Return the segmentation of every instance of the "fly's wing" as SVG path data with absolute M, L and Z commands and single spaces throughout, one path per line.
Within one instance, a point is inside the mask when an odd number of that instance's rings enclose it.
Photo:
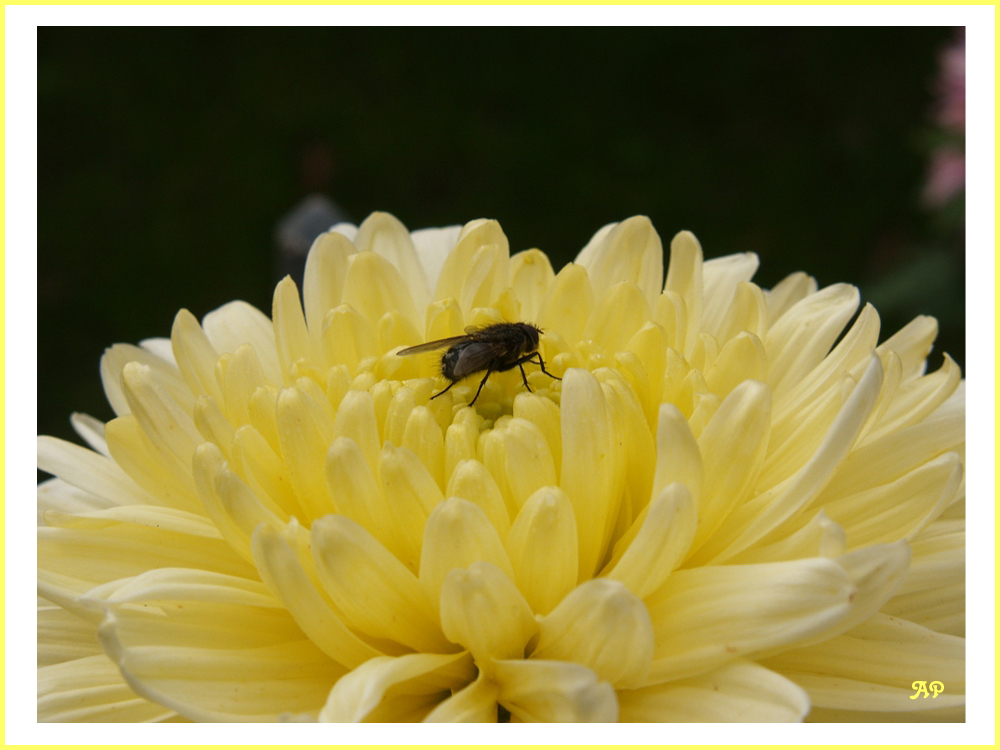
M 462 346 L 457 352 L 451 365 L 451 369 L 455 378 L 459 379 L 471 374 L 485 370 L 507 351 L 507 346 L 501 341 L 473 341 Z
M 449 347 L 457 343 L 468 340 L 468 336 L 461 335 L 428 342 L 401 350 L 396 354 L 399 356 L 405 356 L 427 352 L 438 350 Z

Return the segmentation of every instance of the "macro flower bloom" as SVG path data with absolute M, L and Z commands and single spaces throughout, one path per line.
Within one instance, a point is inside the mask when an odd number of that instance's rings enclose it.
M 288 277 L 276 287 L 271 318 L 244 302 L 232 302 L 198 320 L 182 309 L 169 338 L 110 347 L 100 365 L 105 391 L 117 417 L 106 424 L 78 414 L 72 422 L 90 448 L 39 437 L 39 467 L 56 476 L 38 489 L 38 718 L 45 721 L 636 721 L 961 720 L 964 712 L 964 385 L 950 357 L 936 372 L 924 372 L 937 325 L 923 316 L 879 344 L 879 316 L 849 284 L 824 287 L 800 272 L 765 291 L 751 281 L 759 260 L 750 252 L 705 261 L 695 236 L 683 231 L 672 240 L 665 280 L 661 239 L 644 216 L 605 226 L 558 275 L 539 249 L 512 254 L 495 220 L 410 233 L 395 217 L 377 212 L 358 227 L 339 225 L 317 239 L 308 258 L 302 294 Z M 539 350 L 555 380 L 526 363 L 528 390 L 518 370 L 491 374 L 474 406 L 468 407 L 481 378 L 471 376 L 441 395 L 440 353 L 399 357 L 398 350 L 501 320 L 532 322 L 544 330 Z

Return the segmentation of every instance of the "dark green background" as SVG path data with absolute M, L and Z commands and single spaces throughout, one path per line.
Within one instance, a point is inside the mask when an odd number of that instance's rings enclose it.
M 934 214 L 920 207 L 919 195 L 936 135 L 931 123 L 937 55 L 956 32 L 941 28 L 719 29 L 667 28 L 488 29 L 484 28 L 45 29 L 38 35 L 38 429 L 42 433 L 70 436 L 68 414 L 75 409 L 109 419 L 97 371 L 100 354 L 111 343 L 168 334 L 176 309 L 186 307 L 199 316 L 229 300 L 243 298 L 269 312 L 275 274 L 274 223 L 310 189 L 322 188 L 359 221 L 373 210 L 389 210 L 411 228 L 498 218 L 516 250 L 539 246 L 561 267 L 604 223 L 647 213 L 666 242 L 680 228 L 695 231 L 709 257 L 750 249 L 762 256 L 757 281 L 767 287 L 792 270 L 806 269 L 823 284 L 851 280 L 879 307 L 887 333 L 922 311 L 938 316 L 943 327 L 938 346 L 963 361 L 964 319 L 962 205 Z M 303 175 L 303 156 L 324 149 L 333 154 L 333 172 Z

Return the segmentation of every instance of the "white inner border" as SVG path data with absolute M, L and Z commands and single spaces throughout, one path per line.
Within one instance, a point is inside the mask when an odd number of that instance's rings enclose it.
M 6 676 L 6 743 L 11 744 L 523 744 L 882 744 L 991 744 L 994 740 L 994 562 L 986 551 L 994 550 L 994 383 L 994 353 L 995 59 L 995 6 L 895 6 L 444 6 L 69 6 L 53 7 L 7 6 L 5 11 L 6 97 L 6 467 Z M 37 25 L 385 25 L 559 25 L 715 25 L 722 15 L 729 25 L 942 25 L 967 27 L 967 154 L 968 340 L 976 344 L 968 348 L 968 443 L 969 549 L 976 553 L 968 559 L 968 722 L 964 725 L 705 725 L 497 726 L 486 732 L 475 726 L 409 725 L 324 726 L 320 725 L 158 725 L 155 730 L 143 725 L 36 725 L 35 656 L 34 583 L 25 572 L 26 560 L 35 561 L 34 523 L 34 442 L 26 431 L 36 426 L 37 375 L 36 364 Z

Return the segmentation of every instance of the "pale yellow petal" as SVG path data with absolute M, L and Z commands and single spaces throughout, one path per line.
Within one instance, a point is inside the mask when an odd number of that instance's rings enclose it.
M 419 562 L 425 522 L 430 513 L 443 499 L 442 492 L 430 474 L 415 454 L 404 448 L 396 448 L 389 442 L 385 442 L 379 465 L 379 475 L 387 503 L 395 518 L 394 525 L 398 535 L 403 562 L 412 570 L 416 570 Z
M 786 277 L 771 289 L 765 292 L 768 316 L 772 323 L 782 317 L 795 304 L 806 297 L 816 293 L 818 286 L 815 279 L 802 272 L 796 272 Z
M 332 421 L 324 410 L 307 394 L 296 386 L 282 390 L 278 398 L 276 414 L 281 453 L 288 470 L 291 483 L 299 503 L 307 514 L 307 519 L 320 517 L 333 510 L 333 505 L 325 478 L 326 448 L 333 440 L 334 430 Z
M 570 263 L 562 268 L 549 288 L 540 308 L 537 321 L 543 329 L 558 332 L 562 339 L 570 346 L 575 346 L 579 341 L 595 304 L 595 296 L 585 267 Z
M 844 284 L 835 284 L 809 296 L 797 303 L 770 328 L 767 335 L 766 346 L 769 356 L 769 384 L 776 393 L 780 393 L 801 380 L 826 357 L 837 338 L 856 311 L 859 303 L 859 292 L 855 287 Z
M 539 620 L 539 638 L 531 658 L 570 661 L 585 665 L 594 671 L 598 678 L 618 687 L 627 687 L 641 683 L 647 671 L 654 652 L 654 633 L 649 614 L 643 602 L 619 582 L 607 579 L 592 579 L 575 588 L 547 615 Z
M 648 679 L 650 684 L 690 676 L 719 666 L 731 660 L 782 644 L 791 644 L 827 630 L 848 616 L 856 590 L 844 568 L 833 560 L 813 558 L 788 562 L 704 567 L 675 571 L 661 588 L 646 600 L 656 635 L 656 652 Z
M 335 232 L 326 232 L 318 236 L 314 241 L 306 260 L 303 281 L 304 313 L 310 333 L 317 344 L 322 338 L 323 324 L 328 312 L 340 304 L 343 292 L 343 284 L 346 277 L 349 256 L 356 252 L 354 246 L 342 234 Z
M 474 309 L 489 307 L 508 283 L 509 243 L 500 226 L 495 220 L 471 222 L 465 226 L 456 244 L 444 261 L 433 296 L 435 300 L 452 298 L 458 301 L 464 315 L 469 316 Z
M 790 680 L 751 661 L 739 660 L 701 675 L 636 690 L 619 690 L 620 720 L 634 722 L 800 722 L 810 709 L 809 694 Z
M 351 632 L 313 584 L 291 547 L 278 530 L 262 525 L 253 534 L 253 557 L 264 583 L 282 602 L 303 632 L 330 658 L 349 669 L 352 669 L 381 653 Z
M 459 497 L 475 504 L 486 514 L 501 540 L 506 540 L 512 523 L 500 491 L 492 477 L 482 463 L 473 458 L 461 460 L 451 472 L 446 492 L 449 497 Z M 449 430 L 453 428 L 462 429 L 460 425 L 452 425 Z
M 151 610 L 135 606 L 121 607 L 108 614 L 98 631 L 103 646 L 135 693 L 196 721 L 274 721 L 284 712 L 317 714 L 330 688 L 345 671 L 304 638 L 284 609 L 266 609 L 231 604 L 221 605 L 180 600 Z
M 374 324 L 349 304 L 342 304 L 328 312 L 323 322 L 322 331 L 323 346 L 327 362 L 333 365 L 345 365 L 353 372 L 362 360 L 379 354 L 378 342 Z
M 598 302 L 582 334 L 583 339 L 593 341 L 611 353 L 624 350 L 631 338 L 640 328 L 651 320 L 651 309 L 649 303 L 635 283 L 622 282 L 604 290 L 597 296 Z
M 396 268 L 407 285 L 411 296 L 418 310 L 423 309 L 430 300 L 430 289 L 414 243 L 405 227 L 396 217 L 384 212 L 373 212 L 362 222 L 354 239 L 354 244 L 359 252 L 372 251 L 387 259 Z
M 37 662 L 39 667 L 61 663 L 103 654 L 92 622 L 78 616 L 66 609 L 40 600 L 37 609 Z
M 568 662 L 533 660 L 504 660 L 497 663 L 495 680 L 501 686 L 500 703 L 520 722 L 615 722 L 618 717 L 617 697 L 611 685 L 598 679 L 593 671 L 582 665 Z
M 738 285 L 742 282 L 749 282 L 759 266 L 759 258 L 755 253 L 747 252 L 714 258 L 706 261 L 703 266 L 703 280 L 704 286 L 703 309 L 701 326 L 703 330 L 713 335 L 718 335 L 731 302 L 735 295 Z
M 424 528 L 424 538 L 419 567 L 419 581 L 431 602 L 436 605 L 439 601 L 442 585 L 452 570 L 465 568 L 478 561 L 486 561 L 498 567 L 510 579 L 514 575 L 502 542 L 486 514 L 475 504 L 457 497 L 452 497 L 440 503 L 431 513 Z
M 612 422 L 600 384 L 591 373 L 580 369 L 571 369 L 564 376 L 561 401 L 563 466 L 560 475 L 560 485 L 572 502 L 577 523 L 580 561 L 579 580 L 585 580 L 594 574 L 604 554 L 602 547 L 605 530 L 617 517 L 618 508 L 615 501 L 619 499 L 624 479 L 624 469 L 615 445 Z
M 536 248 L 511 255 L 509 267 L 509 283 L 522 306 L 522 312 L 525 320 L 532 321 L 536 320 L 546 293 L 555 277 L 550 261 L 544 253 Z
M 60 439 L 40 435 L 37 439 L 37 465 L 39 469 L 57 476 L 64 481 L 87 492 L 107 500 L 111 504 L 123 505 L 156 502 L 152 497 L 135 483 L 113 460 L 94 452 Z
M 208 314 L 202 319 L 202 325 L 206 335 L 217 352 L 221 353 L 232 353 L 245 344 L 250 344 L 258 357 L 265 377 L 269 383 L 277 385 L 282 382 L 281 370 L 275 345 L 273 324 L 271 320 L 259 310 L 245 302 L 236 301 L 227 304 Z
M 578 533 L 572 505 L 566 493 L 557 487 L 549 487 L 540 489 L 527 499 L 511 527 L 506 546 L 514 572 L 514 579 L 535 613 L 546 614 L 576 585 L 578 578 Z
M 935 707 L 964 705 L 965 696 L 965 639 L 938 633 L 907 621 L 877 613 L 866 622 L 839 636 L 814 645 L 789 651 L 764 661 L 765 665 L 787 676 L 808 690 L 814 707 L 871 711 L 919 711 L 927 708 L 926 701 L 910 698 L 917 693 L 913 680 L 939 681 L 944 688 L 933 701 Z
M 660 238 L 649 219 L 644 216 L 636 216 L 616 224 L 603 228 L 577 256 L 576 263 L 586 268 L 595 285 L 595 292 L 600 298 L 606 290 L 620 282 L 627 282 L 637 285 L 650 305 L 654 304 L 661 291 L 663 282 L 663 250 Z
M 466 653 L 444 655 L 438 654 L 410 654 L 398 657 L 377 657 L 360 666 L 339 680 L 331 691 L 319 715 L 319 720 L 326 722 L 357 722 L 365 720 L 383 701 L 402 695 L 421 695 L 443 693 L 471 681 L 474 670 Z
M 518 511 L 535 491 L 542 487 L 555 485 L 557 481 L 555 465 L 549 445 L 543 432 L 531 421 L 516 417 L 507 422 L 502 432 L 503 443 L 504 467 L 513 505 Z
M 693 234 L 688 231 L 681 231 L 672 239 L 670 247 L 670 257 L 664 291 L 674 293 L 683 301 L 684 316 L 686 321 L 684 338 L 677 340 L 674 346 L 683 353 L 692 353 L 700 329 L 703 301 L 703 256 L 701 246 Z
M 175 365 L 141 348 L 126 344 L 116 344 L 105 351 L 101 359 L 100 372 L 106 396 L 115 413 L 120 416 L 130 413 L 131 408 L 122 389 L 122 372 L 127 363 L 136 362 L 149 368 L 160 385 L 181 408 L 189 413 L 194 401 L 194 396 L 191 389 Z
M 538 627 L 527 603 L 510 578 L 490 562 L 476 562 L 467 568 L 451 570 L 442 584 L 440 596 L 441 626 L 446 637 L 454 643 L 460 644 L 472 654 L 480 668 L 491 674 L 494 659 L 523 658 L 525 646 L 537 631 Z
M 102 653 L 40 668 L 37 679 L 38 696 L 37 709 L 37 721 L 42 722 L 156 722 L 170 720 L 177 712 L 140 697 L 128 686 L 116 665 Z
M 644 598 L 657 590 L 685 556 L 694 537 L 698 519 L 694 503 L 686 486 L 676 483 L 666 487 L 648 506 L 616 546 L 607 576 L 622 583 L 638 597 Z
M 286 276 L 277 286 L 274 293 L 272 313 L 276 346 L 285 384 L 294 383 L 293 365 L 302 360 L 311 363 L 318 356 L 313 351 L 313 340 L 310 335 L 300 301 L 298 288 L 292 278 Z
M 375 252 L 364 252 L 351 256 L 344 284 L 343 303 L 351 306 L 375 326 L 386 311 L 396 310 L 416 326 L 422 322 L 411 294 L 399 271 L 385 258 Z
M 312 552 L 321 582 L 337 607 L 346 617 L 350 626 L 375 637 L 393 640 L 419 651 L 446 652 L 453 650 L 441 634 L 436 614 L 414 575 L 362 527 L 347 518 L 330 515 L 316 521 L 311 528 Z
M 469 722 L 496 723 L 498 718 L 498 707 L 499 687 L 481 671 L 476 680 L 442 702 L 423 720 L 427 722 Z
M 411 238 L 417 250 L 419 260 L 424 270 L 425 276 L 431 289 L 435 288 L 439 278 L 446 259 L 459 240 L 463 227 L 459 225 L 445 227 L 416 230 L 411 233 Z
M 205 393 L 221 404 L 222 396 L 215 374 L 215 367 L 219 355 L 193 314 L 183 308 L 175 317 L 171 334 L 171 338 L 174 358 L 185 381 L 193 394 Z

